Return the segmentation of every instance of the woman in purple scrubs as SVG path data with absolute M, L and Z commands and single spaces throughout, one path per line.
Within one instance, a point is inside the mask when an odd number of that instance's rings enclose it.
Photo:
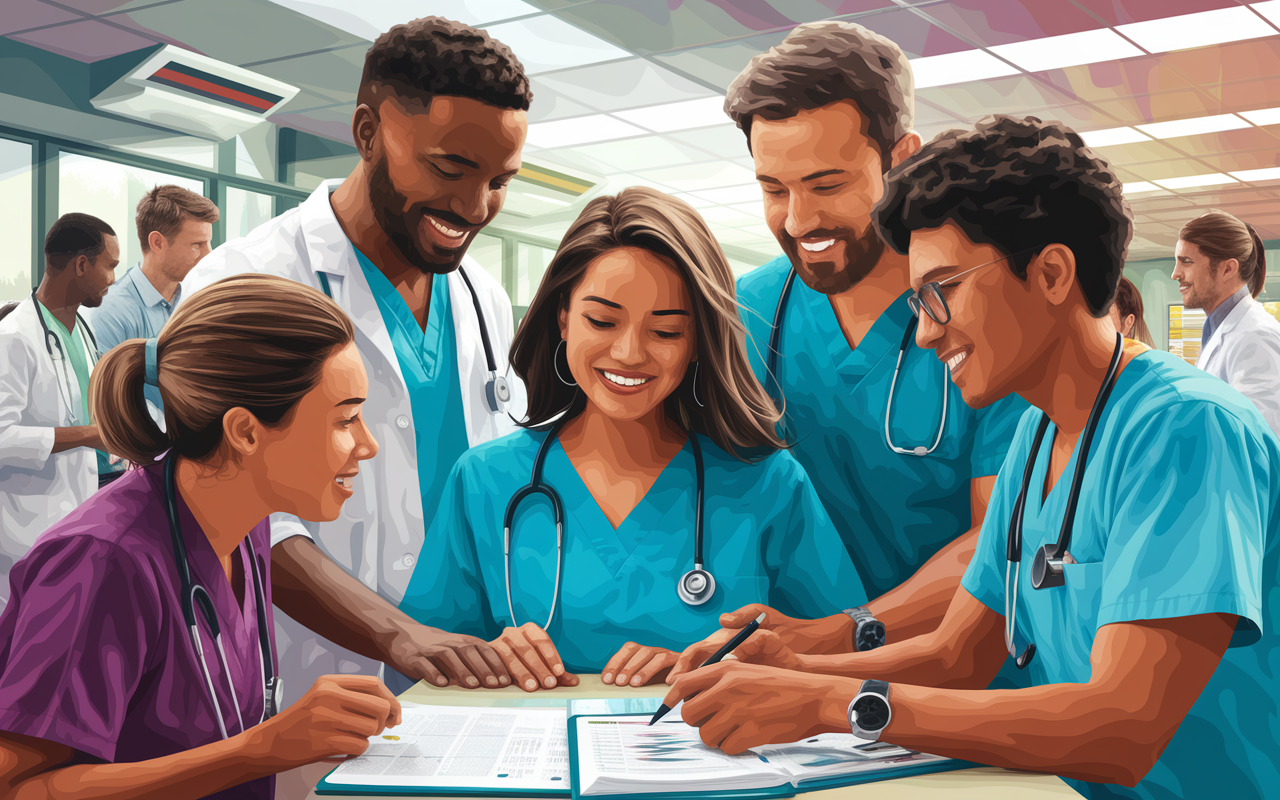
M 350 496 L 360 461 L 374 456 L 378 447 L 359 414 L 368 384 L 349 320 L 333 302 L 314 290 L 283 279 L 256 275 L 226 279 L 184 301 L 157 341 L 129 340 L 102 357 L 90 388 L 93 414 L 111 450 L 142 466 L 105 488 L 45 533 L 11 571 L 11 598 L 0 619 L 0 796 L 127 798 L 272 798 L 275 773 L 334 756 L 363 753 L 369 737 L 400 721 L 400 705 L 376 677 L 350 675 L 322 677 L 299 702 L 275 716 L 268 715 L 266 682 L 276 663 L 272 638 L 269 513 L 286 512 L 311 520 L 333 520 Z M 184 616 L 184 600 L 168 509 L 171 500 L 192 583 L 205 587 L 212 608 L 194 611 L 203 658 L 197 652 Z M 153 423 L 143 402 L 143 382 L 159 386 L 168 434 Z M 209 635 L 209 610 L 221 628 L 220 644 Z

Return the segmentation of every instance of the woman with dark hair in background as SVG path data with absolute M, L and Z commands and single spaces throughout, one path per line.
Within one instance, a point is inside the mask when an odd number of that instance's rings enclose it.
M 1188 222 L 1180 231 L 1173 279 L 1179 282 L 1185 307 L 1203 309 L 1207 314 L 1197 366 L 1232 385 L 1255 404 L 1274 432 L 1280 433 L 1280 323 L 1254 299 L 1261 295 L 1266 276 L 1265 248 L 1254 227 L 1229 214 L 1215 209 Z
M 421 622 L 490 639 L 514 679 L 525 690 L 575 684 L 574 672 L 602 672 L 605 684 L 645 685 L 663 677 L 682 649 L 716 628 L 719 614 L 752 602 L 769 602 L 788 614 L 818 617 L 866 601 L 861 582 L 809 480 L 774 432 L 780 414 L 749 368 L 730 267 L 702 218 L 685 203 L 648 188 L 636 187 L 590 202 L 565 236 L 514 339 L 511 362 L 529 390 L 527 430 L 469 450 L 455 466 L 401 609 Z M 522 492 L 531 485 L 546 493 Z
M 1110 312 L 1110 318 L 1117 331 L 1126 338 L 1140 342 L 1152 348 L 1156 346 L 1145 321 L 1142 298 L 1136 286 L 1128 278 L 1120 277 L 1116 298 Z
M 333 756 L 362 753 L 370 736 L 400 722 L 399 704 L 376 677 L 355 675 L 326 676 L 278 717 L 268 514 L 279 511 L 314 520 L 334 520 L 349 497 L 360 461 L 373 457 L 378 448 L 359 414 L 368 384 L 348 317 L 316 290 L 276 277 L 246 276 L 221 281 L 186 300 L 156 339 L 126 341 L 101 358 L 91 384 L 91 407 L 108 447 L 143 468 L 131 470 L 49 529 L 11 572 L 12 595 L 0 619 L 0 796 L 127 798 L 272 798 L 275 773 Z M 143 385 L 157 386 L 164 401 L 166 434 L 145 409 Z

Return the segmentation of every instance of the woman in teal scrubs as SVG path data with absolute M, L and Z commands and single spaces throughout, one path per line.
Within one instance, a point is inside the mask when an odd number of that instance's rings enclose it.
M 527 690 L 577 682 L 570 673 L 603 671 L 605 683 L 640 685 L 663 676 L 680 650 L 714 630 L 720 614 L 750 602 L 766 602 L 788 614 L 814 618 L 865 602 L 863 586 L 811 483 L 774 433 L 778 413 L 748 367 L 730 268 L 704 221 L 686 204 L 650 189 L 634 188 L 590 203 L 563 240 L 513 343 L 512 363 L 529 390 L 527 430 L 469 450 L 452 470 L 401 609 L 421 622 L 490 639 L 516 681 Z M 504 515 L 517 492 L 534 482 L 535 460 L 547 445 L 538 485 L 552 488 L 563 510 L 563 543 L 558 547 L 555 503 L 547 494 L 532 493 L 512 506 L 510 554 L 504 554 Z M 699 468 L 702 460 L 702 562 L 696 565 Z M 695 568 L 703 571 L 686 584 L 694 602 L 680 596 L 676 585 Z
M 667 703 L 698 693 L 683 708 L 683 719 L 697 721 L 704 742 L 730 752 L 834 729 L 943 756 L 1059 775 L 1089 798 L 1274 798 L 1280 796 L 1280 713 L 1276 688 L 1280 646 L 1280 441 L 1244 395 L 1173 356 L 1122 340 L 1108 318 L 1134 223 L 1114 170 L 1065 125 L 999 115 L 981 120 L 975 130 L 944 133 L 892 172 L 879 223 L 892 247 L 909 252 L 920 345 L 964 362 L 951 373 L 966 402 L 979 407 L 1016 391 L 1034 407 L 1024 416 L 999 476 L 973 558 L 940 628 L 928 636 L 849 656 L 797 656 L 764 630 L 736 651 L 741 658 L 770 664 L 715 665 L 678 677 Z M 1030 688 L 978 692 L 1011 654 L 1030 676 Z

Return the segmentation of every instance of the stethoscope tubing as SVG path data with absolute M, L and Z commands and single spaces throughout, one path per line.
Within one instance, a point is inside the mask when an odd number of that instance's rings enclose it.
M 64 402 L 71 424 L 82 424 L 79 413 L 74 407 L 71 397 L 70 386 L 71 377 L 67 366 L 68 358 L 59 339 L 48 327 L 34 289 L 31 295 L 37 318 L 42 328 L 45 346 L 51 361 L 60 367 L 62 379 L 55 373 L 55 382 L 58 386 L 60 399 Z M 100 357 L 96 338 L 86 322 L 77 310 L 76 317 L 77 333 L 95 367 Z M 55 357 L 54 352 L 55 347 L 59 354 Z

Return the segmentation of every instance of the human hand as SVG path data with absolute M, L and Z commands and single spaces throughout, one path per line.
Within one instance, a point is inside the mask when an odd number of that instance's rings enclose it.
M 426 681 L 439 687 L 451 683 L 468 688 L 477 688 L 483 683 L 486 687 L 495 688 L 509 685 L 511 680 L 502 659 L 486 641 L 477 637 L 451 633 L 427 626 L 411 624 L 398 631 L 386 648 L 385 654 L 389 664 L 404 675 Z
M 815 675 L 725 660 L 678 677 L 662 702 L 671 708 L 683 700 L 682 716 L 685 722 L 700 729 L 700 737 L 706 745 L 733 755 L 764 744 L 792 742 L 823 732 L 848 732 L 847 705 L 857 695 L 861 682 L 854 679 Z
M 326 675 L 320 677 L 301 699 L 270 719 L 245 731 L 245 746 L 251 758 L 271 765 L 280 771 L 338 756 L 360 755 L 368 748 L 368 738 L 401 723 L 401 705 L 378 677 L 362 675 Z
M 667 676 L 666 682 L 671 685 L 676 678 L 699 667 L 744 627 L 762 613 L 766 615 L 758 630 L 725 658 L 760 663 L 792 670 L 806 670 L 806 664 L 801 654 L 812 652 L 829 652 L 832 639 L 840 635 L 840 621 L 834 617 L 817 620 L 806 620 L 789 617 L 763 604 L 750 604 L 735 611 L 722 614 L 720 618 L 722 629 L 703 640 L 692 645 L 681 654 Z M 845 620 L 849 619 L 843 615 L 838 616 Z
M 541 627 L 529 621 L 518 628 L 506 628 L 500 636 L 491 643 L 494 650 L 500 657 L 516 684 L 527 691 L 536 691 L 539 687 L 552 688 L 558 685 L 575 686 L 579 683 L 578 677 L 565 671 L 562 661 L 551 639 Z
M 627 642 L 609 661 L 601 672 L 602 683 L 620 686 L 642 686 L 659 680 L 675 663 L 680 654 L 673 651 L 658 647 L 642 646 L 633 642 Z

